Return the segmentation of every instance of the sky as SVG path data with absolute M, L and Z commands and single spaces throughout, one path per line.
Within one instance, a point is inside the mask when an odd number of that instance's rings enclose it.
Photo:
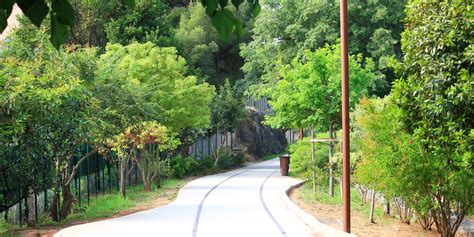
M 21 12 L 21 11 L 17 5 L 15 4 L 11 14 L 9 18 L 8 19 L 8 25 L 6 29 L 0 34 L 0 41 L 3 41 L 18 24 L 17 17 Z

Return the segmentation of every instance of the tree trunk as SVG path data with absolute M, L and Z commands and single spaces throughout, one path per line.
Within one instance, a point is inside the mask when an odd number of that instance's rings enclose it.
M 372 198 L 371 202 L 370 217 L 370 222 L 373 224 L 375 224 L 374 217 L 375 201 L 375 190 L 372 190 Z
M 27 221 L 28 227 L 36 227 L 36 215 L 35 208 L 36 210 L 35 201 L 35 194 L 31 187 L 29 190 L 28 203 L 28 223 Z
M 329 158 L 329 195 L 330 197 L 334 197 L 334 178 L 333 161 L 333 150 L 334 146 L 332 141 L 330 141 Z M 333 137 L 333 128 L 331 122 L 329 125 L 329 136 L 331 140 Z
M 50 217 L 51 217 L 53 221 L 59 221 L 59 199 L 60 195 L 59 191 L 55 191 L 54 196 L 53 194 L 53 199 L 52 203 L 50 207 Z
M 219 162 L 220 156 L 220 151 L 226 142 L 227 140 L 227 135 L 223 138 L 225 139 L 222 139 L 220 144 L 218 145 L 214 151 L 215 160 L 214 165 L 214 167 L 217 167 Z M 227 130 L 224 130 L 223 134 L 227 134 Z M 217 134 L 216 135 L 217 137 Z
M 150 182 L 148 180 L 144 179 L 143 182 L 144 188 L 144 192 L 149 192 L 151 190 L 150 187 Z
M 304 137 L 304 130 L 302 127 L 300 130 L 300 139 L 302 140 Z
M 386 215 L 390 215 L 390 201 L 386 200 L 384 208 L 384 214 Z
M 158 167 L 155 179 L 156 179 L 156 182 L 157 188 L 161 188 L 162 187 L 161 178 L 161 161 L 159 157 L 158 158 Z
M 126 183 L 125 174 L 126 176 L 125 165 L 126 167 L 125 162 L 121 161 L 119 163 L 119 168 L 120 168 L 119 172 L 120 180 L 120 185 L 119 191 L 121 196 L 124 198 L 126 197 L 126 190 L 125 185 Z
M 62 202 L 62 204 L 60 213 L 59 217 L 61 221 L 62 220 L 65 219 L 68 215 L 74 201 L 74 197 L 71 193 L 70 189 L 70 185 L 66 184 L 62 187 L 63 204 Z

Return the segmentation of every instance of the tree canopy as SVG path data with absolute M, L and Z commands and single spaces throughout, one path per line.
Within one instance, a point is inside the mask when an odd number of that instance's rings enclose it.
M 256 18 L 252 33 L 252 40 L 242 46 L 241 54 L 246 61 L 242 68 L 245 73 L 245 79 L 253 88 L 251 94 L 260 95 L 261 88 L 271 86 L 280 79 L 278 72 L 283 66 L 290 63 L 293 58 L 302 56 L 308 50 L 313 51 L 327 44 L 335 44 L 339 38 L 339 1 L 326 0 L 314 1 L 282 0 L 280 1 L 268 0 L 262 2 L 263 6 L 261 14 Z M 403 8 L 405 1 L 391 0 L 384 0 L 370 1 L 356 0 L 349 1 L 348 14 L 351 20 L 349 26 L 349 52 L 354 55 L 360 54 L 364 57 L 369 57 L 373 59 L 377 75 L 375 82 L 369 89 L 369 93 L 379 96 L 387 95 L 390 90 L 390 85 L 394 78 L 392 70 L 387 68 L 387 60 L 392 56 L 400 57 L 400 34 L 403 29 L 402 21 L 404 16 Z
M 274 112 L 273 115 L 266 116 L 266 123 L 273 127 L 288 128 L 301 128 L 312 127 L 316 129 L 328 129 L 330 126 L 339 127 L 341 118 L 341 91 L 340 48 L 338 45 L 322 47 L 314 52 L 307 51 L 303 58 L 295 58 L 290 65 L 285 66 L 280 73 L 282 79 L 278 81 L 274 87 L 267 89 L 264 93 L 270 98 L 269 102 Z M 366 66 L 362 66 L 363 61 L 361 57 L 349 56 L 349 72 L 351 93 L 349 98 L 352 109 L 360 98 L 368 95 L 368 88 L 375 78 L 373 71 L 373 65 L 370 60 L 366 61 Z

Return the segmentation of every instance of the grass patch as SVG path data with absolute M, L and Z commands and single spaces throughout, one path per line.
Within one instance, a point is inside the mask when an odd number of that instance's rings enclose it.
M 306 182 L 301 189 L 301 198 L 305 203 L 310 204 L 322 203 L 324 204 L 342 206 L 342 200 L 340 191 L 340 187 L 337 183 L 335 186 L 334 197 L 330 197 L 328 187 L 325 187 L 318 190 L 318 187 L 315 193 L 312 192 L 312 182 Z M 352 188 L 350 196 L 351 196 L 351 211 L 358 213 L 365 218 L 369 219 L 370 215 L 370 198 L 368 199 L 366 204 L 362 205 L 361 199 L 356 189 Z M 384 215 L 384 211 L 381 205 L 376 203 L 374 213 L 374 219 L 378 224 L 387 225 L 393 222 L 393 218 L 388 218 Z
M 15 229 L 15 226 L 11 225 L 12 224 L 6 223 L 3 219 L 3 217 L 0 221 L 0 236 L 3 236 L 3 234 L 11 230 Z
M 160 198 L 165 198 L 170 201 L 176 198 L 177 192 L 170 191 L 183 187 L 188 181 L 184 179 L 166 179 L 162 181 L 162 188 L 157 188 L 155 184 L 152 184 L 150 192 L 143 192 L 143 184 L 139 184 L 127 187 L 126 194 L 126 198 L 122 198 L 118 192 L 114 192 L 109 194 L 101 194 L 96 197 L 91 197 L 89 206 L 86 202 L 82 202 L 81 206 L 76 202 L 71 210 L 71 214 L 64 220 L 60 222 L 55 222 L 49 217 L 48 213 L 40 213 L 38 220 L 37 227 L 46 227 L 51 228 L 60 227 L 72 223 L 93 221 L 99 219 L 109 218 L 131 210 L 140 210 L 140 207 L 145 208 L 149 208 L 153 207 L 155 201 Z M 21 227 L 18 225 L 14 225 L 7 223 L 2 219 L 0 219 L 0 236 L 16 236 L 18 235 L 17 231 L 26 229 L 26 226 Z
M 148 204 L 158 198 L 162 198 L 167 196 L 166 190 L 173 189 L 182 187 L 186 182 L 185 180 L 171 179 L 165 179 L 162 184 L 162 188 L 158 188 L 153 183 L 150 192 L 143 192 L 143 185 L 141 184 L 128 187 L 126 191 L 126 198 L 122 198 L 119 193 L 105 194 L 91 199 L 90 205 L 84 205 L 81 207 L 75 205 L 72 212 L 62 223 L 92 220 L 95 219 L 108 218 L 135 207 Z M 171 200 L 174 199 L 176 195 L 166 197 Z

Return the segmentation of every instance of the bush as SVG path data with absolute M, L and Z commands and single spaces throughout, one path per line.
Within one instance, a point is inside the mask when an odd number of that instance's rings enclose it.
M 194 158 L 190 157 L 183 157 L 179 155 L 178 155 L 171 160 L 171 168 L 173 177 L 178 178 L 182 178 L 187 175 L 195 175 L 199 173 L 200 171 L 200 164 Z
M 197 174 L 205 174 L 212 173 L 214 169 L 214 159 L 210 157 L 207 156 L 197 160 Z
M 290 164 L 291 172 L 297 176 L 305 178 L 311 178 L 312 165 L 311 152 L 311 147 L 310 138 L 305 138 L 289 146 L 289 150 L 291 155 L 291 159 Z M 315 162 L 314 167 L 319 171 L 327 169 L 328 162 L 329 146 L 326 144 L 315 144 Z M 317 172 L 323 174 L 328 172 Z
M 242 165 L 244 161 L 244 158 L 242 154 L 237 154 L 228 149 L 221 149 L 219 153 L 219 160 L 217 166 L 220 169 L 227 169 L 237 167 Z

